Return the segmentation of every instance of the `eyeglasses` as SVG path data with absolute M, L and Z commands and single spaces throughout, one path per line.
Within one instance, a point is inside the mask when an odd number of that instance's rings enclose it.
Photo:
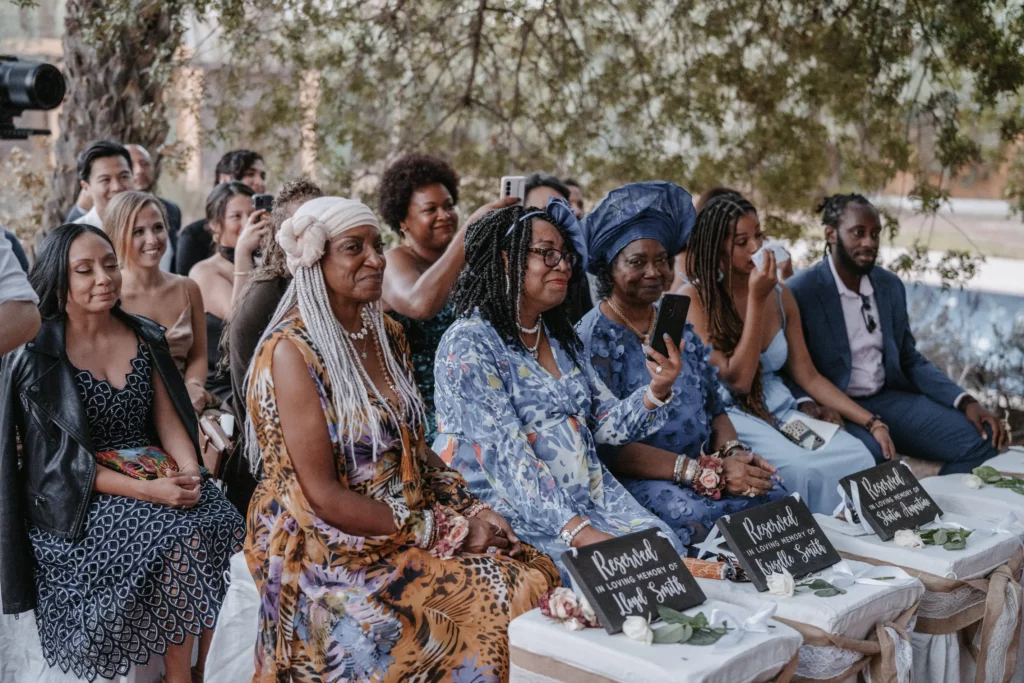
M 579 256 L 574 252 L 565 252 L 552 248 L 528 248 L 527 251 L 541 256 L 545 265 L 550 268 L 556 268 L 564 259 L 571 269 L 575 268 L 579 261 Z
M 877 322 L 871 314 L 871 304 L 870 300 L 867 296 L 861 295 L 862 305 L 860 311 L 868 332 L 869 334 L 874 332 L 877 327 Z

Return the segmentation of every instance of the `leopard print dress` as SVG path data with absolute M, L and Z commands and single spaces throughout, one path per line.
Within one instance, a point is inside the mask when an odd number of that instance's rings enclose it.
M 510 619 L 535 607 L 538 597 L 560 580 L 552 560 L 528 545 L 518 559 L 463 553 L 450 560 L 441 560 L 414 545 L 424 530 L 424 510 L 436 503 L 460 512 L 476 501 L 458 472 L 429 467 L 421 428 L 412 437 L 407 426 L 396 428 L 378 405 L 387 442 L 374 463 L 368 429 L 357 437 L 354 448 L 334 447 L 339 481 L 351 490 L 391 506 L 398 532 L 391 536 L 361 537 L 350 535 L 317 518 L 298 483 L 280 427 L 271 369 L 275 346 L 285 339 L 301 350 L 318 390 L 322 410 L 335 445 L 339 428 L 331 402 L 331 379 L 298 314 L 284 320 L 258 350 L 248 396 L 248 409 L 253 418 L 264 463 L 264 475 L 249 508 L 246 558 L 261 595 L 255 682 L 290 680 L 297 683 L 367 681 L 469 681 L 483 683 L 507 681 L 509 656 L 507 629 Z M 396 356 L 410 358 L 401 326 L 387 318 L 388 337 Z

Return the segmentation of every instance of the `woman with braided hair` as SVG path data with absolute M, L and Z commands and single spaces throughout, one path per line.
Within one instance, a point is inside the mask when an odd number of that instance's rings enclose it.
M 443 464 L 423 441 L 424 414 L 401 327 L 381 312 L 384 250 L 376 217 L 362 202 L 323 196 L 305 203 L 282 226 L 277 236 L 293 278 L 262 339 L 248 374 L 249 456 L 265 472 L 249 508 L 246 558 L 261 596 L 254 682 L 376 681 L 508 680 L 508 627 L 509 620 L 534 607 L 539 597 L 560 579 L 552 560 L 520 541 L 504 519 L 469 491 L 463 478 Z
M 674 381 L 681 369 L 680 352 L 669 343 L 668 358 L 648 349 L 650 381 L 620 401 L 598 379 L 565 312 L 565 296 L 571 279 L 581 277 L 587 251 L 578 222 L 567 202 L 561 197 L 549 199 L 545 211 L 514 206 L 490 212 L 468 227 L 465 241 L 467 268 L 456 285 L 454 300 L 459 319 L 444 335 L 435 360 L 435 396 L 439 433 L 434 450 L 466 478 L 472 491 L 508 519 L 518 536 L 558 559 L 568 547 L 579 547 L 650 527 L 658 528 L 681 553 L 684 546 L 663 522 L 639 505 L 598 459 L 597 444 L 620 445 L 646 437 L 664 424 Z
M 752 258 L 763 247 L 760 224 L 755 207 L 739 194 L 724 194 L 709 201 L 699 213 L 687 249 L 686 271 L 690 283 L 680 291 L 692 299 L 688 318 L 701 338 L 713 347 L 711 361 L 718 367 L 720 380 L 728 390 L 729 413 L 740 439 L 767 458 L 777 467 L 789 490 L 800 492 L 813 512 L 831 513 L 840 500 L 836 484 L 841 477 L 874 466 L 874 459 L 862 442 L 840 429 L 824 447 L 811 452 L 787 440 L 778 429 L 788 420 L 800 416 L 798 404 L 781 376 L 782 371 L 818 403 L 836 411 L 844 419 L 869 427 L 888 458 L 896 455 L 886 427 L 820 375 L 810 360 L 802 330 L 799 311 L 790 289 L 777 282 L 776 263 L 771 250 L 765 250 L 760 269 Z

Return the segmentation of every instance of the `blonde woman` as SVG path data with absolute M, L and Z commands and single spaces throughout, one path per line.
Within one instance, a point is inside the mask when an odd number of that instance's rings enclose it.
M 118 194 L 109 204 L 105 229 L 114 245 L 122 274 L 121 305 L 128 312 L 151 319 L 166 328 L 165 337 L 173 359 L 184 377 L 191 402 L 198 415 L 208 404 L 211 398 L 205 388 L 207 373 L 207 339 L 203 298 L 198 284 L 188 278 L 160 270 L 160 261 L 168 247 L 167 215 L 161 201 L 153 195 L 135 190 Z

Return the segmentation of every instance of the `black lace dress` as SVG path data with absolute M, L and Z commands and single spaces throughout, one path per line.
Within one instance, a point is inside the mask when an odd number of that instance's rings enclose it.
M 245 531 L 243 519 L 212 482 L 205 481 L 199 504 L 189 511 L 110 494 L 95 494 L 89 507 L 84 537 L 74 543 L 30 525 L 29 529 L 36 563 L 37 608 L 35 613 L 43 652 L 47 662 L 86 680 L 124 675 L 133 664 L 145 664 L 152 654 L 163 655 L 168 645 L 181 644 L 187 634 L 198 635 L 203 628 L 213 628 L 226 590 L 230 557 L 242 547 Z M 84 371 L 75 371 L 80 398 L 85 406 L 94 447 L 99 451 L 139 448 L 157 443 L 152 425 L 153 389 L 149 346 L 140 343 L 124 388 L 118 389 Z

